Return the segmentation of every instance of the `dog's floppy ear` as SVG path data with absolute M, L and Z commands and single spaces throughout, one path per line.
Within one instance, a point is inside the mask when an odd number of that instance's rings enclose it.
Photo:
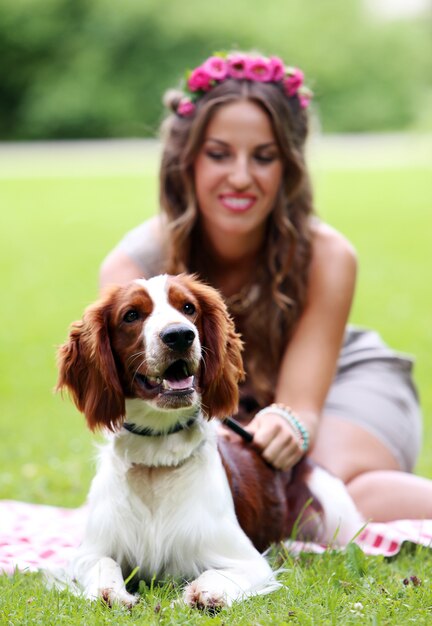
M 198 300 L 201 311 L 199 323 L 201 334 L 200 338 L 203 356 L 203 363 L 200 369 L 200 378 L 199 383 L 202 394 L 203 411 L 210 417 L 225 417 L 237 412 L 239 395 L 238 385 L 244 378 L 242 355 L 243 344 L 219 292 L 213 288 L 201 283 L 194 278 L 182 276 L 187 282 L 187 286 Z
M 109 290 L 101 300 L 86 309 L 82 320 L 72 324 L 68 340 L 58 348 L 58 359 L 59 375 L 56 390 L 68 389 L 78 409 L 83 412 L 92 431 L 103 426 L 114 431 L 125 415 L 125 406 L 124 397 L 111 348 L 109 333 L 109 318 L 115 295 L 115 290 Z

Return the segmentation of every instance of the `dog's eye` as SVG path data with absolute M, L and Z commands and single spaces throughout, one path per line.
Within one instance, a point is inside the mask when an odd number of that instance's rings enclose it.
M 139 314 L 136 310 L 132 309 L 128 311 L 127 311 L 123 317 L 123 321 L 127 323 L 131 323 L 139 319 Z
M 196 308 L 195 307 L 192 303 L 188 302 L 183 305 L 183 312 L 187 315 L 192 315 L 196 312 Z

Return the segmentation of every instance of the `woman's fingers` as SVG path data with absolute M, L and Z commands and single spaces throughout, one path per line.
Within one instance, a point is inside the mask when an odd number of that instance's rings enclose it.
M 267 413 L 265 416 L 259 416 L 249 423 L 247 430 L 253 434 L 253 442 L 255 446 L 259 448 L 264 459 L 273 466 L 278 469 L 286 470 L 293 466 L 303 455 L 301 448 L 300 442 L 289 423 L 280 416 L 276 414 Z

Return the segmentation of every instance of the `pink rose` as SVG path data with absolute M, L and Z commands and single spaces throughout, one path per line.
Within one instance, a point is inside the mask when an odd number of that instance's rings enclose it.
M 181 116 L 182 117 L 191 117 L 195 112 L 196 108 L 195 104 L 189 99 L 187 98 L 182 98 L 177 108 L 177 114 Z
M 246 78 L 252 81 L 264 82 L 268 82 L 272 81 L 273 69 L 270 62 L 267 59 L 258 57 L 256 58 L 249 59 L 246 65 Z
M 285 91 L 290 97 L 295 95 L 300 87 L 301 87 L 303 83 L 304 75 L 302 71 L 294 67 L 290 72 L 288 76 L 284 80 L 284 85 Z
M 193 70 L 187 82 L 188 88 L 193 92 L 201 90 L 204 91 L 208 91 L 211 87 L 211 81 L 212 79 L 208 72 L 204 70 L 201 65 Z
M 284 77 L 285 73 L 285 68 L 283 63 L 281 59 L 277 57 L 271 57 L 269 61 L 272 72 L 272 81 L 277 82 L 281 81 Z
M 300 105 L 301 108 L 304 109 L 308 107 L 313 96 L 313 94 L 309 89 L 305 87 L 301 87 L 298 92 L 298 97 Z
M 228 69 L 228 73 L 229 77 L 239 80 L 246 78 L 246 68 L 248 57 L 244 54 L 238 53 L 234 53 L 228 57 L 227 61 Z
M 226 60 L 220 57 L 214 56 L 208 58 L 201 67 L 209 75 L 211 79 L 218 81 L 224 80 L 227 76 L 228 71 L 227 64 Z

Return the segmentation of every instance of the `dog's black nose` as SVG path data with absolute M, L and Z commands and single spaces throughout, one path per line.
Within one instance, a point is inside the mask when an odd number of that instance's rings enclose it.
M 184 352 L 191 346 L 195 338 L 195 332 L 187 326 L 177 324 L 166 327 L 160 334 L 161 339 L 169 348 L 178 352 Z

